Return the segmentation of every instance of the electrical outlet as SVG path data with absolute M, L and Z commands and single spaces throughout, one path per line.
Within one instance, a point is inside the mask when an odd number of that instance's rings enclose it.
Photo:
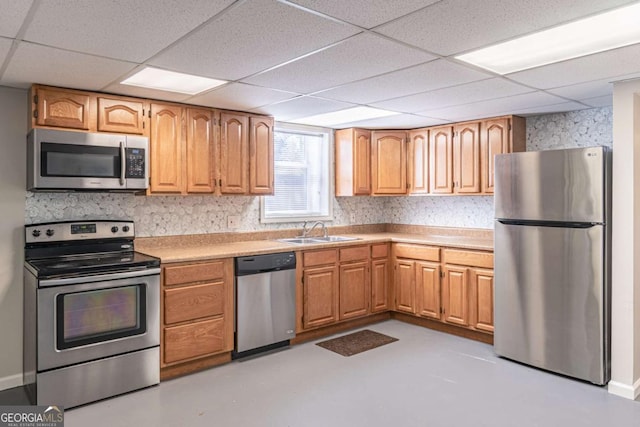
M 353 224 L 356 222 L 356 215 L 355 213 L 351 213 L 350 216 L 350 223 Z
M 239 225 L 241 217 L 238 215 L 229 215 L 227 218 L 227 227 L 230 229 L 235 229 L 239 227 Z

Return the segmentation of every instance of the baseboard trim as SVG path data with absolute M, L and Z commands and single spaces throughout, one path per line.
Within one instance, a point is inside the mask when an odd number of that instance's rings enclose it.
M 640 378 L 632 385 L 630 385 L 614 381 L 610 381 L 608 384 L 608 392 L 615 395 L 632 400 L 637 399 L 640 394 Z
M 23 386 L 23 374 L 21 373 L 17 374 L 0 378 L 0 390 L 4 390 L 16 387 Z

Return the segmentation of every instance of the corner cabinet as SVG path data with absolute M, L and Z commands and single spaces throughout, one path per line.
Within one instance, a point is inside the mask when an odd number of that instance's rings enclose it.
M 161 371 L 175 370 L 178 365 L 185 366 L 179 373 L 185 373 L 191 371 L 187 364 L 191 363 L 195 370 L 201 369 L 202 365 L 198 365 L 203 358 L 231 352 L 233 348 L 233 259 L 222 259 L 203 262 L 171 264 L 162 267 L 162 284 L 161 311 L 162 323 L 161 346 Z
M 374 131 L 371 136 L 372 142 L 372 148 L 371 152 L 372 160 L 372 194 L 377 195 L 402 195 L 407 193 L 407 136 L 406 132 L 394 131 Z
M 335 190 L 336 196 L 371 195 L 371 131 L 360 129 L 344 129 L 335 131 L 335 161 L 336 165 L 335 184 Z

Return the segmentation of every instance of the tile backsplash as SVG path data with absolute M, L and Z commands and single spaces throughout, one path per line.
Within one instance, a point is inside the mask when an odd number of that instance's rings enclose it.
M 169 196 L 146 197 L 115 193 L 35 193 L 27 192 L 25 220 L 26 224 L 51 221 L 110 218 L 121 219 L 133 219 L 136 223 L 137 235 L 142 237 L 153 236 L 214 233 L 228 231 L 262 231 L 272 229 L 284 229 L 299 228 L 301 223 L 264 224 L 259 222 L 260 198 L 251 196 L 189 196 L 185 197 Z M 384 223 L 493 229 L 493 196 L 427 196 L 423 197 L 339 197 L 334 199 L 334 220 L 327 223 L 331 225 L 369 224 Z M 529 151 L 599 145 L 612 146 L 612 109 L 608 107 L 562 113 L 527 117 L 527 147 Z M 232 230 L 227 229 L 227 215 L 237 215 L 241 217 L 239 228 Z

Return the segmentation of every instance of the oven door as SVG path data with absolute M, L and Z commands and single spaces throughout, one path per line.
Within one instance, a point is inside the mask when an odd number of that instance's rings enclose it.
M 160 343 L 159 333 L 160 329 L 159 311 L 160 299 L 159 269 L 151 269 L 143 271 L 115 273 L 102 275 L 41 281 L 37 293 L 38 308 L 37 325 L 37 351 L 38 355 L 37 368 L 39 372 L 58 367 L 66 366 L 156 346 Z

